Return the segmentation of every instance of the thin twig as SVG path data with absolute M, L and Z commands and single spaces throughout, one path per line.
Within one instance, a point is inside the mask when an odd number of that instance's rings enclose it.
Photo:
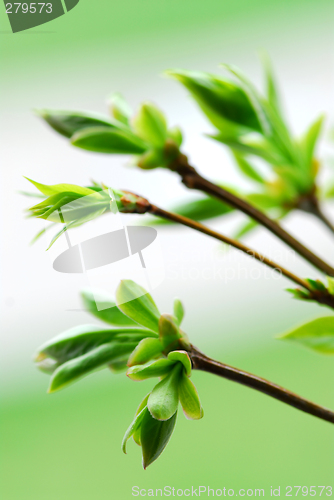
M 216 185 L 203 177 L 189 164 L 186 156 L 181 154 L 170 167 L 170 169 L 177 172 L 181 177 L 183 182 L 188 188 L 200 190 L 228 204 L 244 213 L 260 224 L 265 227 L 318 269 L 329 276 L 334 276 L 334 268 L 324 261 L 291 235 L 276 222 L 271 219 L 265 214 L 249 203 L 245 200 L 239 197 L 227 190 Z
M 329 422 L 334 423 L 334 412 L 324 407 L 318 405 L 260 377 L 219 362 L 214 360 L 199 352 L 193 345 L 189 354 L 193 364 L 193 368 L 199 370 L 218 375 L 224 378 L 241 384 L 254 389 L 289 405 L 304 412 Z
M 297 284 L 297 285 L 301 286 L 311 292 L 313 292 L 309 284 L 305 281 L 275 262 L 255 251 L 238 241 L 230 238 L 209 228 L 202 224 L 177 214 L 166 211 L 152 204 L 149 212 L 153 215 L 160 217 L 164 219 L 182 224 L 230 245 L 239 250 L 252 257 L 278 272 Z

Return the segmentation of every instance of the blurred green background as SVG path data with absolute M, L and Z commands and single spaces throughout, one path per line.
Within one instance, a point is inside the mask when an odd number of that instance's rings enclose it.
M 328 129 L 333 111 L 333 2 L 329 0 L 150 0 L 113 2 L 81 0 L 75 9 L 55 21 L 22 33 L 11 34 L 4 6 L 0 17 L 1 67 L 1 140 L 2 144 L 1 229 L 4 238 L 1 253 L 1 496 L 3 500 L 53 500 L 130 499 L 132 485 L 147 488 L 206 486 L 213 488 L 265 488 L 267 497 L 271 487 L 291 485 L 334 485 L 334 443 L 332 426 L 250 390 L 207 374 L 194 373 L 206 416 L 199 422 L 189 422 L 180 414 L 173 438 L 161 458 L 144 472 L 141 467 L 140 450 L 133 442 L 129 443 L 127 457 L 121 453 L 120 442 L 139 402 L 151 386 L 151 382 L 138 384 L 104 370 L 52 396 L 46 395 L 47 377 L 37 372 L 30 359 L 39 344 L 72 325 L 93 321 L 83 312 L 70 312 L 82 282 L 53 273 L 45 252 L 46 240 L 30 248 L 29 240 L 41 227 L 38 221 L 25 221 L 22 213 L 28 202 L 17 194 L 18 189 L 27 189 L 23 174 L 44 183 L 63 182 L 86 183 L 91 177 L 142 193 L 166 207 L 186 193 L 172 173 L 159 171 L 148 174 L 122 167 L 124 158 L 111 158 L 78 151 L 47 129 L 33 114 L 33 108 L 46 107 L 105 110 L 104 100 L 109 92 L 121 90 L 135 107 L 144 99 L 152 99 L 166 111 L 172 125 L 178 123 L 185 131 L 185 149 L 204 174 L 232 183 L 238 181 L 230 160 L 221 147 L 201 136 L 211 128 L 176 83 L 158 77 L 165 68 L 176 67 L 214 71 L 221 61 L 239 65 L 260 85 L 261 76 L 256 53 L 264 47 L 273 58 L 293 126 L 298 133 L 321 111 L 328 111 Z M 282 290 L 288 286 L 287 281 L 269 279 L 260 266 L 234 253 L 223 254 L 216 243 L 178 228 L 159 230 L 164 253 L 167 278 L 154 295 L 162 311 L 169 311 L 173 296 L 180 296 L 186 305 L 185 328 L 196 345 L 212 356 L 269 379 L 326 406 L 334 407 L 333 384 L 334 360 L 272 339 L 276 335 L 307 319 L 326 314 L 325 310 L 293 301 Z M 301 214 L 287 219 L 287 227 L 329 260 L 333 255 L 333 244 L 327 232 Z M 316 273 L 264 232 L 258 231 L 248 242 L 305 276 L 316 277 Z M 246 271 L 232 279 L 205 279 L 205 272 L 222 268 Z M 235 216 L 211 224 L 228 232 L 235 222 Z M 330 154 L 324 143 L 322 155 L 325 161 Z M 250 271 L 256 269 L 260 274 L 256 280 Z

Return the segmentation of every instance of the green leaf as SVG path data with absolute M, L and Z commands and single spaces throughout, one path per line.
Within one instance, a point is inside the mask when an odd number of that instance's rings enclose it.
M 266 136 L 271 136 L 271 125 L 269 121 L 261 98 L 256 88 L 244 74 L 236 66 L 227 64 L 221 64 L 220 66 L 230 72 L 238 78 L 242 85 L 242 90 L 245 94 L 249 101 L 260 127 L 258 131 L 262 133 Z
M 321 115 L 316 121 L 312 123 L 303 137 L 300 144 L 305 158 L 306 165 L 310 167 L 312 166 L 312 162 L 314 155 L 316 145 L 322 129 L 325 116 Z
M 174 365 L 175 365 L 175 361 L 166 359 L 167 358 L 162 358 L 147 364 L 134 366 L 128 369 L 127 376 L 132 380 L 136 381 L 140 381 L 144 380 L 148 378 L 160 377 L 165 375 L 169 373 Z
M 83 196 L 94 194 L 95 191 L 89 188 L 75 185 L 71 184 L 63 184 L 47 185 L 39 183 L 27 177 L 25 177 L 28 181 L 32 183 L 40 192 L 47 196 L 50 196 L 62 193 L 69 193 L 74 195 Z
M 140 425 L 134 432 L 132 437 L 136 444 L 141 445 L 141 430 Z M 147 403 L 150 393 L 145 396 L 145 397 L 142 401 L 137 409 L 136 414 L 137 415 L 145 408 L 147 408 Z
M 186 375 L 189 377 L 191 376 L 192 368 L 192 366 L 190 358 L 187 352 L 182 350 L 177 350 L 170 352 L 168 355 L 168 359 L 175 362 L 179 361 L 183 366 L 185 370 Z
M 326 292 L 327 290 L 327 289 L 323 283 L 319 280 L 315 280 L 307 278 L 306 280 L 314 291 Z
M 153 358 L 162 353 L 162 345 L 159 339 L 149 338 L 144 338 L 138 345 L 130 356 L 128 362 L 128 366 L 131 367 L 131 366 L 144 364 L 148 362 Z
M 246 223 L 242 224 L 233 236 L 234 239 L 240 239 L 257 227 L 257 222 L 251 219 L 249 219 Z
M 270 59 L 267 54 L 263 53 L 262 56 L 262 61 L 265 72 L 266 82 L 266 93 L 269 104 L 280 113 L 280 100 L 272 66 Z
M 179 81 L 190 91 L 192 96 L 198 103 L 203 111 L 214 125 L 214 126 L 223 131 L 231 130 L 230 124 L 239 127 L 256 131 L 261 132 L 261 126 L 257 114 L 254 109 L 253 105 L 244 90 L 235 84 L 229 81 L 208 73 L 180 70 L 170 70 L 165 73 Z M 232 129 L 232 135 L 238 135 L 240 132 L 239 128 Z
M 208 197 L 200 198 L 196 200 L 190 201 L 190 200 L 175 206 L 171 208 L 171 211 L 188 218 L 198 221 L 205 220 L 216 217 L 220 216 L 225 215 L 232 212 L 233 210 L 231 207 L 214 198 Z
M 294 341 L 323 354 L 334 354 L 334 316 L 330 316 L 316 319 L 303 325 L 300 327 L 278 337 L 279 339 Z
M 187 419 L 196 420 L 201 419 L 204 415 L 203 409 L 201 405 L 197 391 L 194 385 L 184 373 L 179 382 L 179 397 L 182 408 L 185 415 Z
M 126 446 L 127 442 L 134 434 L 139 428 L 140 430 L 141 423 L 143 419 L 144 415 L 147 410 L 147 409 L 146 405 L 135 417 L 135 418 L 127 430 L 124 436 L 122 443 L 122 449 L 125 454 L 126 454 Z
M 179 127 L 173 127 L 168 130 L 168 138 L 172 139 L 179 148 L 182 144 L 183 140 L 182 132 Z
M 75 146 L 90 151 L 111 154 L 139 154 L 147 150 L 147 145 L 138 137 L 135 136 L 130 130 L 124 129 L 112 129 L 105 127 L 97 127 L 93 128 L 88 128 L 78 132 L 71 137 L 71 143 Z
M 227 137 L 223 134 L 219 134 L 213 135 L 208 135 L 213 139 L 226 145 L 234 152 L 240 153 L 244 155 L 249 155 L 256 156 L 261 158 L 267 162 L 273 165 L 281 165 L 282 161 L 284 161 L 284 158 L 276 152 L 268 142 L 264 140 L 262 141 L 252 141 L 248 139 L 240 138 L 231 138 Z
M 106 293 L 102 291 L 92 290 L 88 289 L 81 292 L 81 297 L 83 301 L 84 306 L 87 311 L 99 319 L 109 324 L 119 326 L 137 326 L 138 324 L 125 315 L 121 311 L 117 306 L 113 298 Z M 104 308 L 98 311 L 96 304 L 96 300 Z
M 142 448 L 143 458 L 143 467 L 145 469 L 159 457 L 167 445 L 175 426 L 177 416 L 176 412 L 168 421 L 160 421 L 153 418 L 148 410 L 147 410 L 144 415 L 141 425 L 141 433 L 140 440 Z
M 178 386 L 181 373 L 181 366 L 178 362 L 166 377 L 165 377 L 155 386 L 148 399 L 148 409 L 153 417 L 158 420 L 167 420 L 171 418 L 173 414 L 177 411 L 179 399 L 178 392 Z
M 72 111 L 49 110 L 43 109 L 41 110 L 35 110 L 36 114 L 43 118 L 54 130 L 66 137 L 70 138 L 77 132 L 88 128 L 99 127 L 115 128 L 115 124 L 104 117 L 97 114 L 87 114 L 82 112 Z
M 150 294 L 143 288 L 131 280 L 122 280 L 116 291 L 116 303 L 118 308 L 127 316 L 137 323 L 159 334 L 159 323 L 160 313 Z
M 166 160 L 163 149 L 154 148 L 148 150 L 135 161 L 135 164 L 140 168 L 144 170 L 148 170 L 153 169 L 158 167 L 162 167 L 166 165 Z
M 334 279 L 333 277 L 327 276 L 328 290 L 331 295 L 334 295 Z
M 108 104 L 112 115 L 116 120 L 122 123 L 127 126 L 129 125 L 129 121 L 132 114 L 132 110 L 121 94 L 115 93 L 110 96 L 108 100 Z
M 131 352 L 136 347 L 136 343 L 122 343 L 113 342 L 106 344 L 104 344 L 81 356 L 68 361 L 57 368 L 51 379 L 48 392 L 51 393 L 55 392 L 76 381 L 86 375 L 98 369 L 106 366 L 111 362 L 123 357 L 126 354 Z
M 178 325 L 175 321 L 175 319 L 172 315 L 166 314 L 162 314 L 159 320 L 159 335 L 164 351 L 168 351 L 174 349 L 178 347 L 178 341 L 181 337 L 180 331 Z
M 243 155 L 242 155 L 236 151 L 233 152 L 234 156 L 239 167 L 242 172 L 248 177 L 252 180 L 258 183 L 263 184 L 266 182 L 263 178 L 249 162 L 245 159 Z
M 126 328 L 102 329 L 95 325 L 80 325 L 64 332 L 45 343 L 39 348 L 35 360 L 38 362 L 48 357 L 52 358 L 59 363 L 63 363 L 71 359 L 82 355 L 105 343 L 109 343 L 118 336 L 124 334 L 132 336 L 139 335 L 144 339 L 147 335 L 147 331 L 140 328 Z
M 140 138 L 156 147 L 162 147 L 167 139 L 167 126 L 164 114 L 156 107 L 150 103 L 143 103 L 140 108 L 138 114 L 132 119 L 132 124 L 135 131 Z
M 178 325 L 180 325 L 183 319 L 184 315 L 184 308 L 182 302 L 177 298 L 175 298 L 174 301 L 174 306 L 173 308 L 174 316 L 177 320 Z

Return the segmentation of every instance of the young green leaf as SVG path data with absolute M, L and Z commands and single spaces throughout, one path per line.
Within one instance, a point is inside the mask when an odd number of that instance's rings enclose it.
M 327 276 L 328 290 L 331 295 L 334 295 L 334 279 L 333 277 Z
M 124 334 L 135 335 L 139 335 L 145 339 L 147 331 L 140 328 L 125 328 L 104 329 L 100 328 L 96 325 L 80 325 L 64 332 L 52 339 L 48 341 L 40 347 L 36 356 L 36 361 L 40 361 L 48 357 L 56 360 L 61 363 L 76 357 L 80 356 L 101 345 L 110 342 L 120 335 Z
M 77 132 L 87 128 L 102 127 L 114 128 L 115 124 L 104 117 L 96 114 L 88 114 L 81 112 L 71 111 L 48 110 L 45 109 L 41 110 L 35 110 L 36 114 L 42 118 L 56 131 L 65 137 L 70 138 Z
M 132 436 L 136 444 L 141 445 L 141 430 L 140 425 L 134 432 Z M 145 397 L 142 401 L 137 409 L 136 414 L 137 415 L 145 408 L 147 408 L 147 403 L 150 393 L 145 396 Z
M 133 436 L 136 431 L 140 429 L 141 423 L 143 419 L 145 412 L 147 412 L 148 411 L 146 405 L 135 417 L 135 418 L 127 430 L 124 436 L 122 443 L 122 449 L 125 454 L 126 454 L 126 445 L 128 440 Z
M 323 354 L 334 354 L 334 316 L 330 316 L 316 319 L 303 325 L 300 327 L 278 337 L 280 339 L 294 341 Z
M 135 365 L 140 365 L 144 364 L 148 362 L 153 358 L 157 356 L 162 353 L 162 345 L 159 339 L 150 338 L 146 338 L 142 340 L 131 354 L 128 360 L 128 366 L 131 367 Z
M 234 151 L 234 156 L 236 160 L 237 164 L 242 172 L 248 177 L 252 180 L 258 183 L 262 184 L 266 183 L 262 176 L 258 173 L 254 167 L 247 161 L 243 155 L 236 151 Z
M 181 336 L 178 324 L 175 322 L 175 318 L 171 315 L 167 314 L 162 314 L 159 320 L 159 335 L 164 351 L 169 352 L 169 351 L 178 347 Z
M 179 397 L 182 408 L 185 415 L 187 419 L 196 420 L 201 419 L 204 415 L 203 409 L 200 402 L 196 388 L 192 382 L 186 375 L 187 374 L 183 374 L 179 382 Z
M 136 323 L 127 316 L 121 312 L 121 311 L 116 305 L 115 301 L 109 295 L 102 291 L 93 291 L 88 289 L 81 292 L 81 296 L 85 309 L 99 319 L 109 324 L 119 326 L 135 326 L 139 325 Z M 98 310 L 96 305 L 96 301 L 98 301 L 99 305 L 103 306 L 105 308 Z
M 172 360 L 169 360 L 165 358 L 162 358 L 147 364 L 134 366 L 130 367 L 127 372 L 127 376 L 131 379 L 135 381 L 140 381 L 144 380 L 148 378 L 160 377 L 168 374 L 176 363 Z
M 169 420 L 177 410 L 179 398 L 178 388 L 180 377 L 182 370 L 180 363 L 176 363 L 174 367 L 171 369 L 169 374 L 165 377 L 155 386 L 148 399 L 148 409 L 153 417 L 158 420 Z
M 174 429 L 177 416 L 177 412 L 168 420 L 164 421 L 160 421 L 153 418 L 148 410 L 146 410 L 141 425 L 141 429 L 140 440 L 142 448 L 143 460 L 143 467 L 145 469 L 157 459 L 166 447 Z
M 147 145 L 138 137 L 133 134 L 130 130 L 104 127 L 94 127 L 85 129 L 74 134 L 71 139 L 71 143 L 75 146 L 90 151 L 111 154 L 140 154 L 147 150 Z
M 47 185 L 34 181 L 27 177 L 25 177 L 28 181 L 32 183 L 41 193 L 47 196 L 50 196 L 62 193 L 70 193 L 73 195 L 78 195 L 78 197 L 83 196 L 93 195 L 95 191 L 90 188 L 84 187 L 79 186 L 71 184 L 63 184 Z
M 303 137 L 300 144 L 305 157 L 305 162 L 308 167 L 312 167 L 312 161 L 314 156 L 316 145 L 322 129 L 325 116 L 321 115 L 314 123 L 312 123 Z
M 280 100 L 277 86 L 272 66 L 270 59 L 267 54 L 262 54 L 262 61 L 265 72 L 266 82 L 266 91 L 267 99 L 269 103 L 276 111 L 280 113 Z
M 113 117 L 118 121 L 122 123 L 127 126 L 129 125 L 129 121 L 132 114 L 132 110 L 121 94 L 115 93 L 110 96 L 108 100 L 109 109 Z
M 118 308 L 127 316 L 137 323 L 159 334 L 159 323 L 160 313 L 150 294 L 142 287 L 131 280 L 122 280 L 116 291 L 116 303 Z
M 102 367 L 106 366 L 111 362 L 123 358 L 125 354 L 129 354 L 136 346 L 136 343 L 126 343 L 112 342 L 110 343 L 101 345 L 85 354 L 66 362 L 57 368 L 51 379 L 48 392 L 53 393 L 74 382 L 86 375 Z
M 182 302 L 177 298 L 174 299 L 174 304 L 173 308 L 174 316 L 177 320 L 179 327 L 184 317 L 184 308 Z
M 171 207 L 170 211 L 176 213 L 185 217 L 190 218 L 196 221 L 200 221 L 209 219 L 221 216 L 232 212 L 233 209 L 219 200 L 209 197 L 204 197 L 193 200 L 190 200 L 182 202 Z M 154 218 L 150 223 L 150 225 L 163 224 L 171 224 L 171 222 L 163 219 Z
M 141 105 L 138 114 L 133 118 L 132 123 L 134 129 L 139 137 L 148 143 L 156 147 L 163 147 L 164 144 L 167 138 L 167 123 L 164 115 L 157 107 L 150 103 L 145 103 Z
M 170 352 L 168 355 L 168 359 L 174 361 L 182 363 L 185 370 L 186 375 L 189 377 L 191 376 L 192 366 L 190 358 L 187 352 L 182 350 L 177 350 Z
M 243 128 L 261 132 L 262 130 L 257 114 L 249 98 L 243 89 L 230 81 L 222 79 L 209 73 L 179 70 L 168 70 L 167 75 L 180 81 L 190 92 L 192 96 L 198 103 L 211 122 L 219 129 L 225 131 L 229 123 Z M 233 135 L 237 135 L 242 131 L 235 128 Z
M 167 134 L 169 139 L 172 139 L 179 148 L 182 144 L 183 139 L 182 132 L 179 127 L 174 127 L 170 129 L 169 129 Z

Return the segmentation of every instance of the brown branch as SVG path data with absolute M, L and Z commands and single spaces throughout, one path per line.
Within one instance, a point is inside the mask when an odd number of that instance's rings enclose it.
M 334 423 L 334 412 L 324 407 L 318 405 L 260 377 L 219 362 L 212 359 L 203 354 L 192 345 L 189 354 L 193 364 L 193 368 L 199 370 L 214 374 L 254 389 L 302 411 L 329 422 Z
M 190 189 L 198 189 L 224 202 L 246 214 L 261 225 L 265 227 L 279 238 L 315 267 L 327 275 L 334 276 L 334 268 L 324 261 L 291 235 L 276 222 L 271 219 L 265 214 L 249 203 L 245 200 L 237 196 L 231 192 L 223 188 L 216 185 L 203 177 L 189 164 L 186 156 L 182 154 L 168 167 L 180 175 L 184 184 Z

